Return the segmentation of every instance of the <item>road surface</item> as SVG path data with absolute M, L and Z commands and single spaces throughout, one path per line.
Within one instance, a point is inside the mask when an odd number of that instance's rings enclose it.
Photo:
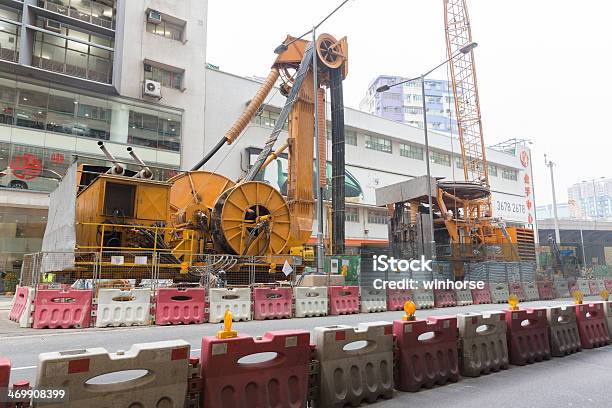
M 439 408 L 508 407 L 515 408 L 580 407 L 607 408 L 612 407 L 612 391 L 608 386 L 612 381 L 612 346 L 588 350 L 569 356 L 522 367 L 511 366 L 508 370 L 476 378 L 466 378 L 458 382 L 414 393 L 396 392 L 394 398 L 368 405 L 374 407 L 400 407 Z M 11 380 L 26 379 L 35 384 L 37 355 L 42 352 L 80 349 L 88 347 L 103 347 L 111 352 L 128 349 L 132 344 L 165 340 L 182 339 L 190 343 L 193 356 L 199 356 L 202 335 L 214 335 L 222 325 L 212 324 L 178 326 L 61 330 L 47 330 L 19 329 L 14 323 L 7 321 L 8 309 L 0 308 L 0 332 L 0 356 L 10 357 L 14 368 Z M 400 319 L 404 312 L 386 312 L 381 313 L 311 318 L 242 322 L 234 323 L 234 328 L 240 333 L 258 336 L 270 330 L 303 329 L 313 332 L 314 327 L 339 324 L 356 325 L 360 322 Z M 417 311 L 417 317 L 436 315 L 451 315 L 470 311 L 499 310 L 507 305 L 476 305 L 471 306 Z M 570 304 L 570 299 L 553 301 L 523 302 L 522 307 Z

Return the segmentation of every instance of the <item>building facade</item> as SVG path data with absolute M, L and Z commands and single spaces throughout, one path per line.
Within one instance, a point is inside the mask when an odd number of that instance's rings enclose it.
M 106 164 L 96 141 L 104 141 L 109 151 L 121 160 L 131 160 L 126 148 L 131 145 L 142 159 L 156 169 L 159 178 L 165 178 L 199 160 L 204 150 L 205 74 L 207 0 L 8 0 L 0 2 L 0 272 L 18 271 L 23 254 L 40 249 L 48 209 L 48 196 L 75 157 L 90 164 Z
M 391 85 L 405 80 L 405 77 L 381 75 L 371 82 L 365 96 L 360 104 L 360 110 L 388 119 L 423 128 L 423 115 L 421 82 L 417 80 L 393 87 L 386 92 L 378 93 L 376 89 L 384 85 Z M 426 110 L 428 129 L 457 134 L 457 125 L 454 112 L 455 108 L 452 86 L 448 81 L 425 79 Z
M 420 128 L 350 108 L 345 108 L 346 142 L 346 234 L 348 246 L 357 246 L 362 243 L 383 242 L 387 241 L 387 210 L 376 206 L 375 192 L 377 188 L 426 174 L 425 154 L 423 132 Z M 489 174 L 493 195 L 494 216 L 506 219 L 509 225 L 526 225 L 535 223 L 535 209 L 529 159 L 529 151 L 526 146 L 520 146 L 512 153 L 490 149 L 486 152 L 489 163 Z M 257 80 L 245 78 L 213 69 L 207 70 L 206 149 L 211 150 L 221 136 L 229 129 L 261 85 Z M 206 170 L 219 172 L 235 180 L 243 176 L 255 159 L 276 123 L 281 109 L 285 103 L 285 99 L 275 88 L 266 99 L 266 103 L 237 141 L 220 150 L 205 166 Z M 461 150 L 457 138 L 435 131 L 430 133 L 430 156 L 432 176 L 460 181 L 464 179 L 461 158 Z M 287 156 L 282 156 L 266 168 L 261 178 L 283 191 L 287 176 Z M 330 125 L 328 129 L 328 161 L 331 156 Z M 286 132 L 282 132 L 276 146 L 281 145 L 286 137 Z M 328 182 L 331 177 L 331 163 L 327 163 Z M 327 119 L 331 118 L 328 105 Z
M 612 178 L 606 178 L 602 177 L 598 179 L 577 183 L 568 188 L 568 197 L 570 202 L 574 203 L 579 212 L 589 219 L 596 220 L 601 220 L 612 219 Z

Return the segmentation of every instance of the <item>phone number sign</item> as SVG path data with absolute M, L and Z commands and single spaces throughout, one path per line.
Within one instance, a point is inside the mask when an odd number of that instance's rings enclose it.
M 493 216 L 516 222 L 524 223 L 528 223 L 529 210 L 525 201 L 525 197 L 497 193 L 497 194 L 494 193 L 492 198 L 493 208 Z

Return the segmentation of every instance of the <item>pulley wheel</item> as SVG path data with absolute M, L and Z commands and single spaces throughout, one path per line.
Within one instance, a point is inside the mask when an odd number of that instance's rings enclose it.
M 266 183 L 252 181 L 239 184 L 223 193 L 216 202 L 212 215 L 213 237 L 218 250 L 232 254 L 244 255 L 279 254 L 286 246 L 290 236 L 290 215 L 287 203 L 278 190 Z M 266 227 L 257 229 L 257 225 Z
M 345 61 L 344 55 L 340 43 L 332 35 L 325 33 L 319 36 L 317 40 L 317 53 L 321 61 L 328 67 L 332 69 L 339 68 Z
M 220 195 L 225 191 L 235 185 L 233 181 L 226 177 L 220 174 L 207 171 L 192 171 L 182 173 L 168 180 L 172 185 L 170 191 L 170 203 L 172 208 L 176 211 L 185 210 L 189 205 L 197 204 L 212 209 Z

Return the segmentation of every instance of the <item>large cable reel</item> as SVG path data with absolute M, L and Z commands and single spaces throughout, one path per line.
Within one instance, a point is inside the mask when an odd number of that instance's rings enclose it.
M 290 212 L 286 201 L 278 190 L 266 183 L 255 181 L 249 181 L 237 185 L 221 194 L 214 207 L 212 215 L 212 226 L 215 245 L 219 251 L 244 256 L 254 256 L 270 254 L 278 254 L 285 249 L 290 237 Z

